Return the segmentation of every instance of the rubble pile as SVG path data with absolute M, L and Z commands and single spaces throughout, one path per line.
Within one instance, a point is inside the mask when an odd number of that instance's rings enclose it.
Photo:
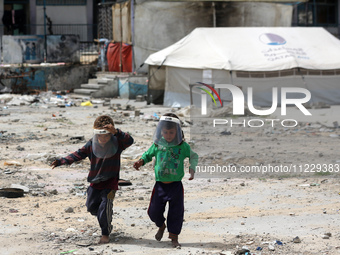
M 340 212 L 340 187 L 338 179 L 340 173 L 334 171 L 271 175 L 267 174 L 247 175 L 243 174 L 201 175 L 197 172 L 194 180 L 188 181 L 188 173 L 183 179 L 185 202 L 185 219 L 179 239 L 182 244 L 181 250 L 173 250 L 165 234 L 160 243 L 153 238 L 158 228 L 148 218 L 147 211 L 154 182 L 153 163 L 145 165 L 138 171 L 134 170 L 133 163 L 151 146 L 153 133 L 161 115 L 170 111 L 176 113 L 181 119 L 186 140 L 193 148 L 198 149 L 201 163 L 213 165 L 252 166 L 290 164 L 298 166 L 310 163 L 315 160 L 336 166 L 340 161 L 338 147 L 340 131 L 337 123 L 331 125 L 320 122 L 300 122 L 295 128 L 271 127 L 254 129 L 249 127 L 236 128 L 224 127 L 218 129 L 206 128 L 208 122 L 201 124 L 205 135 L 196 137 L 192 129 L 195 123 L 191 116 L 192 107 L 175 108 L 150 105 L 132 100 L 77 98 L 67 94 L 47 92 L 32 96 L 23 96 L 8 94 L 0 95 L 0 189 L 15 189 L 24 191 L 21 197 L 11 198 L 0 191 L 0 228 L 1 254 L 113 254 L 117 253 L 132 254 L 226 254 L 266 255 L 271 254 L 337 254 L 340 250 L 340 228 L 338 219 Z M 115 126 L 132 135 L 136 142 L 122 154 L 120 178 L 130 181 L 132 185 L 119 187 L 114 203 L 113 231 L 108 245 L 96 245 L 101 234 L 96 219 L 87 212 L 85 207 L 89 161 L 84 160 L 76 164 L 51 169 L 50 164 L 56 158 L 65 156 L 83 146 L 92 136 L 92 125 L 95 118 L 104 113 L 114 118 Z M 205 148 L 196 148 L 202 141 Z M 13 239 L 18 244 L 13 247 Z

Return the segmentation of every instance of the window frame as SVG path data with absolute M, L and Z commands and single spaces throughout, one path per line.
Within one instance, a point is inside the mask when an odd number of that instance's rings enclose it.
M 302 3 L 297 6 L 297 15 L 298 19 L 297 22 L 298 26 L 329 26 L 327 27 L 334 26 L 338 26 L 338 1 L 336 0 L 332 3 L 328 2 L 331 0 L 313 0 L 313 1 Z M 319 22 L 318 20 L 320 17 L 320 10 L 324 7 L 327 13 L 326 16 L 327 20 L 329 16 L 328 14 L 330 10 L 333 10 L 334 18 L 334 22 L 330 22 L 328 19 L 326 22 Z M 299 15 L 303 12 L 305 16 L 306 14 L 306 23 L 300 23 L 299 20 Z M 308 18 L 308 14 L 309 16 L 311 12 L 312 15 L 311 20 L 311 24 L 309 19 Z
M 40 0 L 36 0 L 36 6 L 44 6 L 44 1 L 46 6 L 82 6 L 87 5 L 87 0 Z

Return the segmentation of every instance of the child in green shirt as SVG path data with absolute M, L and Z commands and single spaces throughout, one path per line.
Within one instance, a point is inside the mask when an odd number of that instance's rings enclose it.
M 190 167 L 189 168 L 190 176 L 189 180 L 194 179 L 195 170 L 198 160 L 198 155 L 190 149 L 190 145 L 184 141 L 184 135 L 182 131 L 179 118 L 175 114 L 169 113 L 163 115 L 160 120 L 153 138 L 154 142 L 152 146 L 142 155 L 141 159 L 134 163 L 134 168 L 138 170 L 143 165 L 149 162 L 155 157 L 155 174 L 156 182 L 154 186 L 148 210 L 148 214 L 150 218 L 156 225 L 159 229 L 155 236 L 156 240 L 161 241 L 166 227 L 169 232 L 169 238 L 171 239 L 173 247 L 179 247 L 178 238 L 182 228 L 184 213 L 184 193 L 183 186 L 181 181 L 184 176 L 184 159 L 189 158 Z M 169 208 L 166 225 L 164 215 L 165 207 L 167 202 L 169 202 Z

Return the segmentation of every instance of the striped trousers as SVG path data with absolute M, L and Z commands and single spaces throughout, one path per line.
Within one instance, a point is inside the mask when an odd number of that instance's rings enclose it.
M 89 186 L 87 190 L 87 202 L 86 200 L 87 211 L 91 213 L 92 215 L 97 216 L 98 221 L 101 228 L 102 234 L 108 236 L 111 232 L 113 227 L 111 226 L 113 211 L 113 202 L 115 195 L 115 190 L 106 189 L 102 190 L 99 190 Z

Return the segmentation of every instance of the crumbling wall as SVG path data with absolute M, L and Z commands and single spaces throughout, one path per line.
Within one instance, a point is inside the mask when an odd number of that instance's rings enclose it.
M 26 66 L 19 67 L 17 66 L 0 68 L 0 91 L 10 92 L 21 94 L 29 94 L 36 91 L 59 90 L 72 90 L 80 87 L 81 84 L 87 83 L 90 77 L 96 70 L 96 65 L 90 65 L 85 66 L 77 65 L 68 65 L 66 66 L 36 66 L 32 67 Z
M 9 36 L 6 35 L 2 36 L 3 46 L 2 55 L 3 53 L 3 63 L 8 64 L 16 64 L 29 63 L 38 64 L 44 62 L 44 37 L 37 35 L 29 35 Z M 80 63 L 80 56 L 79 47 L 80 43 L 78 35 L 48 35 L 46 43 L 47 49 L 47 62 L 52 63 L 60 62 L 71 63 Z
M 15 36 L 3 35 L 2 38 L 3 48 L 2 52 L 3 56 L 3 63 L 8 64 L 34 63 L 40 63 L 44 61 L 44 37 L 37 35 L 23 35 Z
M 48 68 L 45 71 L 46 82 L 48 90 L 71 90 L 76 88 L 80 88 L 80 85 L 83 84 L 88 83 L 88 80 L 92 74 L 96 72 L 96 66 L 94 65 L 80 66 L 82 65 L 72 65 L 70 66 L 60 66 Z

